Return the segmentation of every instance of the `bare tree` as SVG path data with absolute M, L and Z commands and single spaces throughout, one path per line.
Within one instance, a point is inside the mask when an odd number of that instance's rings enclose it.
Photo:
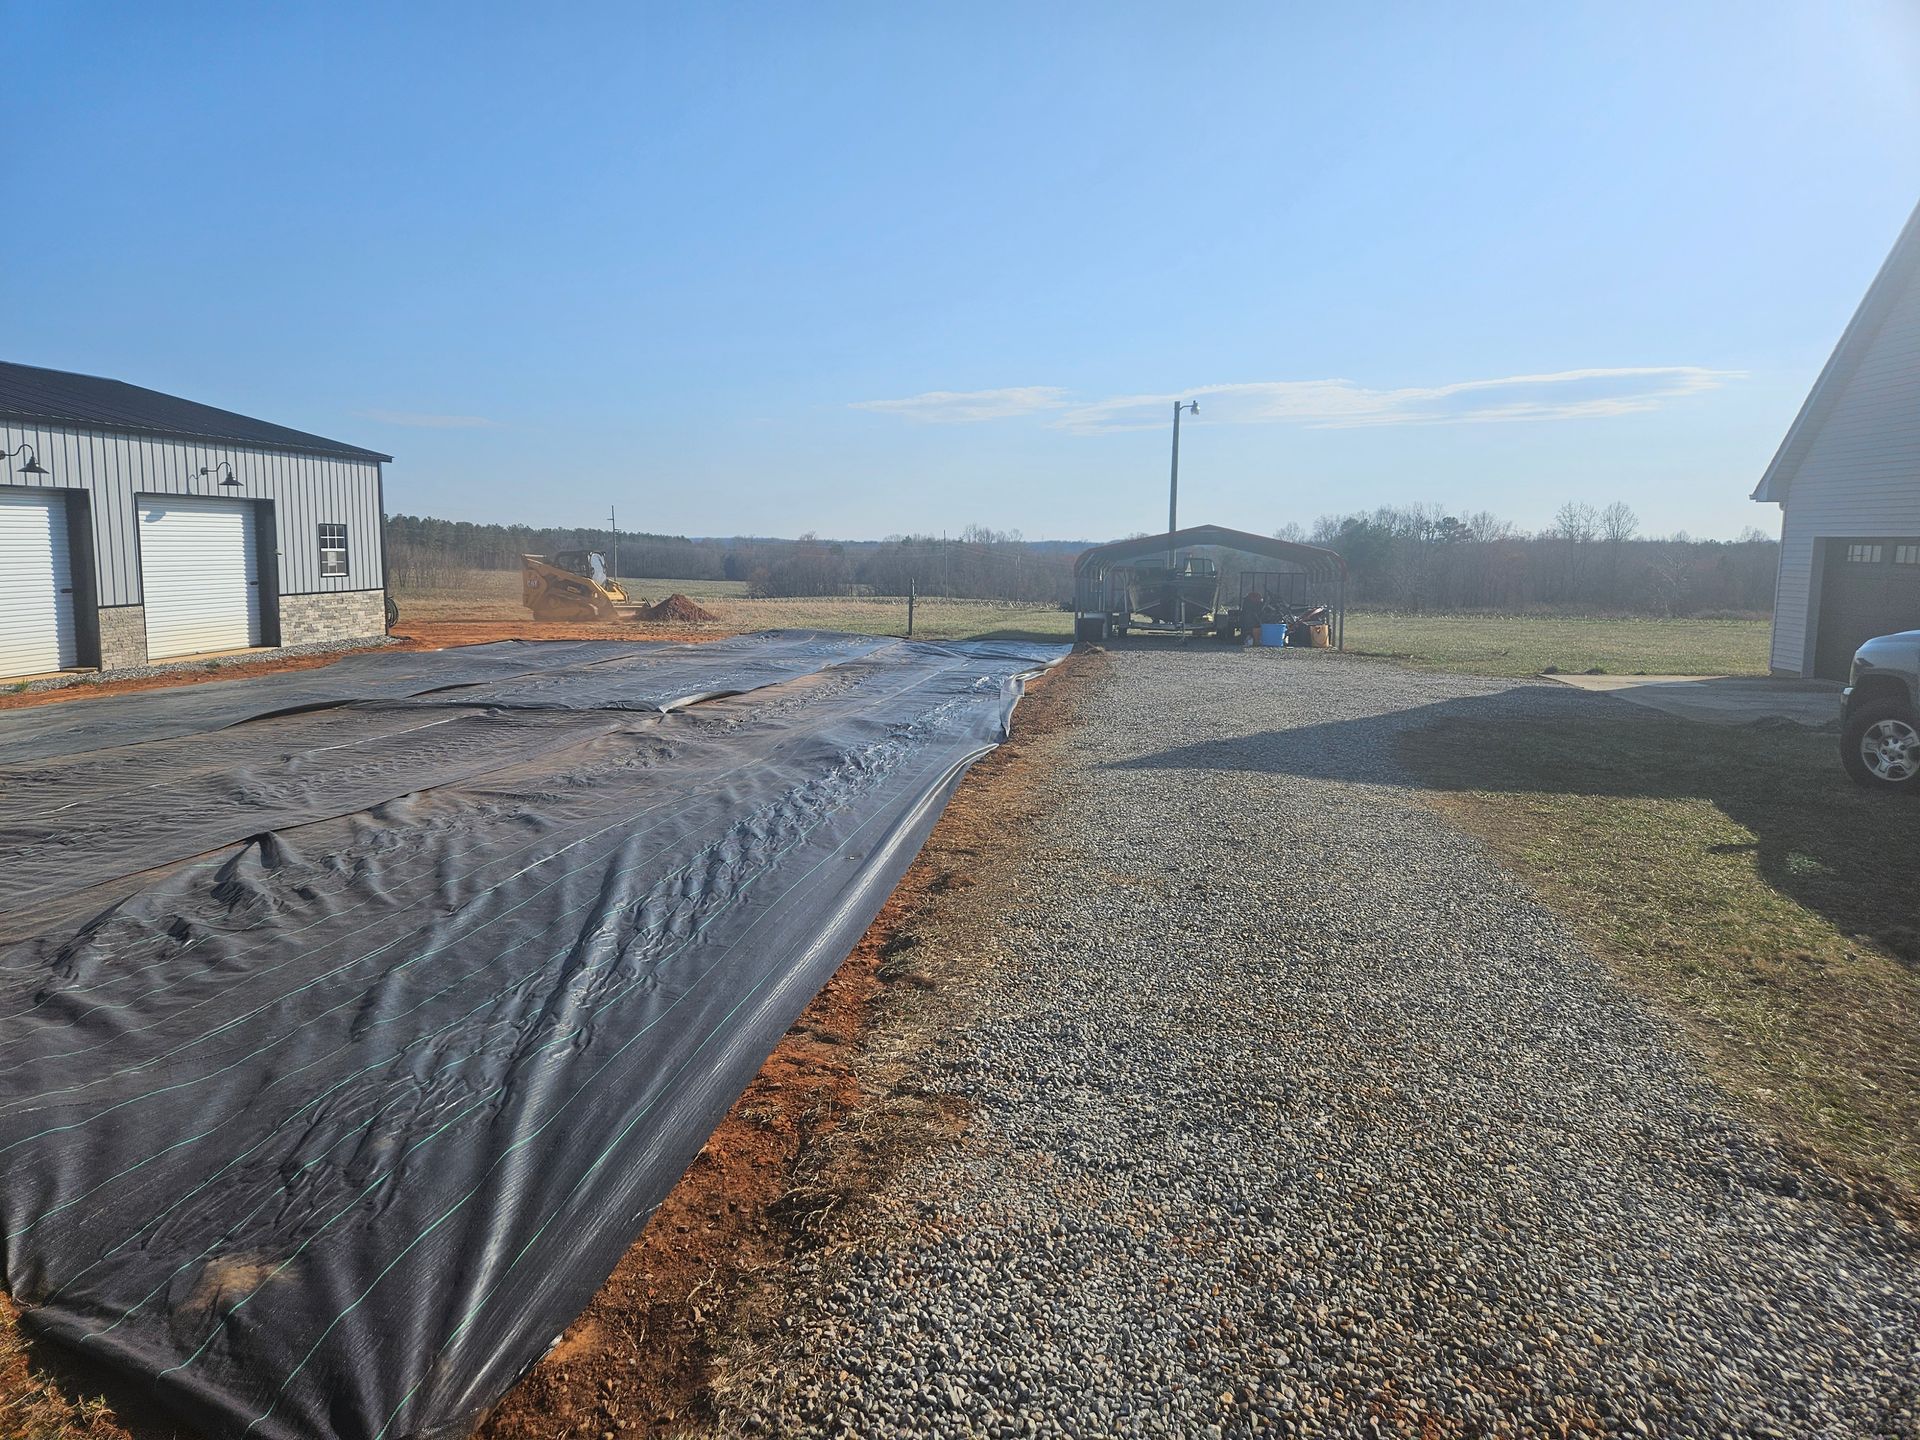
M 1599 516 L 1592 506 L 1581 502 L 1569 501 L 1561 506 L 1554 517 L 1553 532 L 1563 544 L 1563 559 L 1559 592 L 1556 598 L 1562 601 L 1579 601 L 1583 599 L 1588 566 L 1588 551 L 1599 532 Z
M 1622 565 L 1625 544 L 1639 531 L 1639 520 L 1633 510 L 1624 501 L 1614 501 L 1600 513 L 1599 522 L 1601 534 L 1607 544 L 1606 565 L 1606 604 L 1619 605 L 1622 599 Z
M 1600 532 L 1600 517 L 1593 507 L 1585 503 L 1569 501 L 1556 512 L 1553 529 L 1563 538 L 1576 545 L 1583 545 L 1594 540 Z
M 1624 501 L 1615 501 L 1607 506 L 1600 514 L 1599 521 L 1602 536 L 1610 544 L 1617 547 L 1634 538 L 1641 525 L 1634 511 Z

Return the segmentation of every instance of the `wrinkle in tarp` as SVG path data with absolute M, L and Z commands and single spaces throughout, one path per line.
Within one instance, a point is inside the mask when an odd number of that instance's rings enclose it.
M 169 786 L 130 790 L 142 749 L 202 798 L 220 847 L 158 868 L 76 814 L 38 813 L 49 843 L 123 887 L 110 902 L 53 887 L 0 909 L 22 935 L 0 950 L 0 1252 L 9 1288 L 32 1329 L 144 1383 L 191 1426 L 223 1435 L 379 1437 L 463 1433 L 582 1308 L 757 1068 L 878 911 L 968 765 L 1002 738 L 1024 676 L 1062 656 L 1062 647 L 990 642 L 943 646 L 811 635 L 753 656 L 712 652 L 710 671 L 675 657 L 668 689 L 726 696 L 682 708 L 640 704 L 644 668 L 587 653 L 482 681 L 483 697 L 413 690 L 290 717 L 268 696 L 245 724 L 220 700 L 218 747 L 185 754 L 179 713 L 157 715 L 153 740 L 129 744 L 135 720 L 115 729 L 97 800 L 128 825 L 179 809 Z M 402 754 L 424 718 L 458 742 L 422 765 L 430 783 L 368 782 L 369 803 L 324 774 L 339 746 Z M 215 801 L 223 787 L 255 797 L 249 831 Z

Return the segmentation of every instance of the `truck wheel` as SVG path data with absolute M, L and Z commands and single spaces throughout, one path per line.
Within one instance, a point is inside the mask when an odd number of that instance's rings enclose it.
M 1899 699 L 1882 699 L 1859 706 L 1843 729 L 1841 748 L 1843 764 L 1855 782 L 1868 788 L 1920 792 L 1920 718 Z

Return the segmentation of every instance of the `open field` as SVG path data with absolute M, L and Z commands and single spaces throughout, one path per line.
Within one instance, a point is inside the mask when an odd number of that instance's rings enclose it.
M 1609 674 L 1738 675 L 1767 673 L 1769 622 L 1764 620 L 1670 619 L 1528 615 L 1411 615 L 1356 611 L 1348 615 L 1345 639 L 1348 652 L 1395 658 L 1422 668 L 1504 676 L 1536 675 L 1552 667 L 1569 674 L 1597 669 Z
M 797 628 L 825 629 L 872 635 L 905 634 L 906 606 L 904 599 L 848 597 L 749 599 L 741 582 L 638 578 L 622 580 L 630 596 L 652 602 L 677 592 L 690 597 L 716 616 L 715 628 L 733 631 Z M 917 601 L 914 637 L 937 640 L 976 638 L 1070 639 L 1072 616 L 1059 608 L 930 597 Z M 408 623 L 493 622 L 526 624 L 530 635 L 540 631 L 520 602 L 520 577 L 517 571 L 469 571 L 458 587 L 396 592 L 405 628 Z M 682 626 L 650 627 L 643 623 L 619 627 L 637 638 L 653 638 L 652 628 L 686 629 Z
M 1856 1171 L 1889 1178 L 1920 1199 L 1920 904 L 1912 884 L 1912 857 L 1920 852 L 1920 805 L 1856 790 L 1841 773 L 1832 735 L 1789 726 L 1720 727 L 1669 718 L 1596 698 L 1551 725 L 1479 716 L 1449 719 L 1408 735 L 1401 750 L 1444 815 L 1479 837 L 1576 923 L 1597 953 L 1683 1025 L 1724 1083 L 1780 1128 Z
M 1769 624 L 1764 620 L 1642 619 L 1532 615 L 1409 615 L 1355 610 L 1347 618 L 1346 643 L 1351 653 L 1398 659 L 1422 668 L 1506 676 L 1535 675 L 1551 667 L 1573 674 L 1598 668 L 1610 674 L 1766 674 Z M 742 582 L 638 578 L 623 581 L 632 595 L 654 601 L 678 590 L 715 614 L 717 624 L 736 631 L 794 627 L 833 629 L 869 634 L 904 634 L 905 602 L 897 598 L 818 598 L 748 599 Z M 935 640 L 1000 636 L 1037 639 L 1070 639 L 1073 619 L 1065 609 L 925 597 L 916 611 L 916 635 Z M 404 622 L 525 622 L 518 571 L 470 571 L 452 588 L 397 592 Z

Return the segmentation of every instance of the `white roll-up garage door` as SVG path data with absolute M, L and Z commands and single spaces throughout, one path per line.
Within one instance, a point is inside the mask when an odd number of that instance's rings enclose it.
M 252 503 L 191 498 L 143 497 L 139 503 L 139 540 L 148 655 L 153 658 L 248 647 L 261 644 L 260 595 L 254 509 Z
M 63 497 L 0 491 L 0 676 L 18 676 L 71 668 L 76 664 L 75 621 L 66 503 Z

